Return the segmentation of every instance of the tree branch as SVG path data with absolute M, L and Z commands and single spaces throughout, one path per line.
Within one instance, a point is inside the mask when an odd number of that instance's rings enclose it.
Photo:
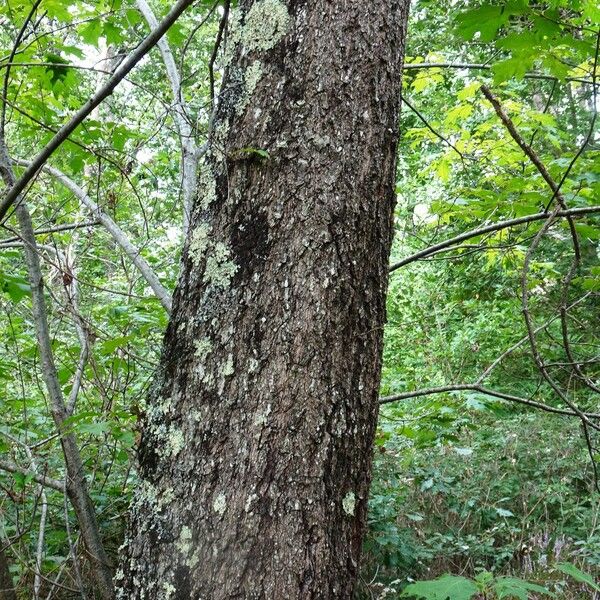
M 465 232 L 459 235 L 434 245 L 430 246 L 399 261 L 390 266 L 389 272 L 392 272 L 406 265 L 421 259 L 425 258 L 442 250 L 456 245 L 466 240 L 488 233 L 535 221 L 548 219 L 550 212 L 542 212 L 492 224 Z M 600 206 L 590 206 L 558 211 L 554 217 L 574 217 L 589 214 L 600 213 Z
M 178 128 L 182 150 L 182 171 L 181 175 L 183 194 L 183 203 L 184 207 L 183 224 L 184 236 L 187 231 L 196 189 L 198 161 L 197 156 L 197 149 L 194 137 L 194 132 L 188 116 L 188 107 L 182 93 L 181 77 L 176 65 L 170 46 L 166 37 L 162 37 L 157 43 L 171 87 L 173 98 L 174 117 Z M 136 0 L 136 4 L 149 26 L 151 30 L 156 30 L 159 25 L 152 8 L 145 0 Z
M 474 391 L 504 400 L 517 403 L 548 412 L 567 416 L 580 417 L 579 413 L 572 410 L 557 408 L 538 402 L 491 389 L 478 384 L 457 384 L 451 385 L 421 389 L 409 392 L 405 392 L 389 396 L 382 397 L 378 400 L 380 405 L 423 396 L 456 391 Z M 594 413 L 584 413 L 587 418 L 600 419 L 600 414 Z
M 412 70 L 418 70 L 440 68 L 478 70 L 490 70 L 493 65 L 482 63 L 409 63 L 404 65 L 403 70 L 407 71 Z M 552 81 L 559 81 L 559 78 L 541 73 L 525 73 L 523 78 L 530 79 L 536 79 Z M 575 77 L 566 77 L 564 81 L 572 81 L 594 86 L 599 84 L 592 79 L 581 78 Z
M 95 220 L 91 221 L 87 221 L 79 223 L 65 224 L 59 225 L 52 227 L 37 229 L 33 232 L 36 236 L 55 233 L 60 233 L 65 231 L 76 230 L 82 228 L 86 228 L 95 226 L 99 224 L 99 221 Z M 1 244 L 20 241 L 21 237 L 16 236 L 9 238 L 0 240 Z
M 148 263 L 140 254 L 140 250 L 133 245 L 123 231 L 89 196 L 81 187 L 61 171 L 46 164 L 41 168 L 56 179 L 76 196 L 105 228 L 137 268 L 155 294 L 166 311 L 170 313 L 171 309 L 171 297 L 169 292 L 160 282 L 158 278 Z M 24 166 L 29 166 L 29 162 L 19 159 L 13 159 L 15 163 Z
M 33 481 L 39 484 L 61 492 L 64 490 L 64 483 L 65 482 L 41 475 L 31 470 L 25 469 L 9 461 L 0 459 L 0 469 L 7 472 L 21 474 L 27 477 L 31 477 Z
M 192 4 L 194 0 L 179 0 L 173 7 L 157 28 L 153 30 L 119 67 L 98 92 L 91 97 L 56 134 L 32 161 L 30 165 L 21 176 L 9 189 L 0 204 L 0 221 L 4 218 L 10 208 L 17 200 L 31 180 L 48 159 L 67 138 L 92 112 L 99 105 L 111 94 L 117 86 L 133 68 L 161 38 L 188 6 Z

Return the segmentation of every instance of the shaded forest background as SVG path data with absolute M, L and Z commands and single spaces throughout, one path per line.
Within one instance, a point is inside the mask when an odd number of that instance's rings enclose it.
M 547 597 L 534 587 L 503 596 L 497 578 L 519 577 L 562 598 L 594 598 L 600 566 L 600 507 L 596 463 L 598 456 L 600 269 L 600 165 L 597 111 L 600 10 L 594 0 L 480 2 L 414 0 L 411 12 L 405 72 L 397 185 L 396 233 L 391 264 L 380 413 L 360 595 L 366 598 L 395 598 L 414 580 L 431 580 L 447 573 L 473 580 L 480 597 Z M 46 283 L 52 345 L 63 393 L 73 410 L 66 422 L 79 444 L 108 556 L 115 558 L 135 484 L 136 425 L 156 366 L 183 241 L 186 189 L 181 162 L 181 146 L 200 152 L 207 137 L 226 52 L 223 29 L 230 3 L 198 1 L 166 35 L 180 79 L 180 97 L 174 96 L 162 54 L 156 48 L 51 158 L 51 169 L 40 172 L 27 191 Z M 90 585 L 77 522 L 63 492 L 64 461 L 41 375 L 21 239 L 9 217 L 0 232 L 0 450 L 0 543 L 21 598 L 76 598 Z M 86 101 L 149 30 L 139 3 L 111 1 L 14 0 L 0 4 L 0 79 L 3 83 L 5 139 L 17 171 L 44 145 L 69 114 Z M 32 9 L 35 15 L 14 53 L 13 44 Z M 151 5 L 158 16 L 171 4 L 161 1 Z M 113 224 L 133 248 L 128 251 Z

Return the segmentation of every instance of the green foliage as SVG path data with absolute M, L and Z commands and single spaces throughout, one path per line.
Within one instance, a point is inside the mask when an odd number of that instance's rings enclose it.
M 481 91 L 481 84 L 489 85 L 518 130 L 560 186 L 569 207 L 598 205 L 600 154 L 592 143 L 581 149 L 592 123 L 594 65 L 599 17 L 595 2 L 458 2 L 451 11 L 438 3 L 419 0 L 412 10 L 402 118 L 396 230 L 392 264 L 434 244 L 483 225 L 543 212 L 553 196 L 539 172 L 507 132 Z M 476 581 L 487 572 L 498 587 L 487 594 L 539 598 L 538 584 L 559 598 L 588 598 L 592 588 L 560 571 L 561 561 L 568 560 L 580 570 L 598 573 L 599 539 L 595 524 L 599 509 L 589 454 L 578 423 L 536 413 L 477 391 L 452 391 L 442 394 L 420 396 L 386 405 L 381 413 L 376 442 L 375 477 L 371 494 L 364 580 L 371 581 L 363 596 L 392 597 L 414 579 L 433 580 L 446 572 Z M 381 395 L 388 396 L 420 389 L 476 381 L 506 350 L 515 347 L 484 378 L 485 387 L 553 406 L 561 405 L 554 391 L 540 376 L 527 341 L 521 301 L 521 283 L 525 256 L 543 221 L 478 236 L 395 271 L 390 280 Z M 566 222 L 555 225 L 530 258 L 529 309 L 535 327 L 538 348 L 553 377 L 579 405 L 595 411 L 598 397 L 585 385 L 575 384 L 562 341 L 563 329 L 558 315 L 566 276 L 574 253 Z M 571 302 L 580 299 L 567 326 L 573 343 L 592 380 L 598 381 L 597 351 L 600 341 L 589 324 L 599 320 L 598 298 L 585 293 L 598 289 L 598 215 L 575 220 L 583 256 L 568 293 Z
M 458 390 L 386 404 L 378 425 L 362 581 L 364 597 L 474 598 L 591 598 L 600 566 L 599 500 L 593 489 L 593 469 L 579 422 L 536 412 L 477 390 Z M 597 100 L 599 10 L 596 0 L 551 0 L 547 2 L 458 0 L 452 3 L 416 0 L 412 7 L 401 125 L 393 263 L 431 245 L 479 227 L 542 212 L 554 199 L 540 172 L 511 137 L 481 92 L 482 83 L 490 86 L 517 129 L 558 183 L 569 208 L 597 207 L 600 196 L 600 157 L 597 135 L 591 128 Z M 41 172 L 27 192 L 36 230 L 56 230 L 38 235 L 58 379 L 65 398 L 72 392 L 82 345 L 70 302 L 69 279 L 77 276 L 79 310 L 90 347 L 75 411 L 66 424 L 80 445 L 103 537 L 112 559 L 122 541 L 124 518 L 135 482 L 136 423 L 156 367 L 167 315 L 122 251 L 102 228 L 93 223 L 81 229 L 55 229 L 94 219 L 64 186 Z M 384 396 L 431 387 L 473 382 L 507 350 L 515 347 L 485 378 L 486 387 L 555 407 L 565 405 L 539 373 L 524 337 L 521 279 L 527 253 L 544 220 L 476 236 L 391 274 L 381 391 Z M 174 289 L 182 241 L 180 144 L 170 88 L 159 53 L 154 50 L 52 157 L 51 164 L 76 181 L 124 231 L 168 289 Z M 0 76 L 7 76 L 7 143 L 14 158 L 31 158 L 145 35 L 147 25 L 132 1 L 43 0 L 34 29 L 28 28 L 9 71 L 7 63 L 16 35 L 33 5 L 30 0 L 0 2 Z M 557 220 L 530 258 L 529 305 L 540 353 L 557 385 L 582 409 L 597 411 L 597 396 L 569 364 L 559 312 L 564 298 L 577 305 L 569 311 L 567 338 L 584 375 L 596 386 L 600 380 L 597 323 L 600 317 L 599 213 L 576 218 L 581 259 L 566 293 L 564 287 L 574 254 L 569 224 Z M 28 445 L 40 470 L 57 480 L 65 477 L 64 462 L 44 390 L 32 316 L 30 287 L 18 238 L 6 228 L 0 241 L 0 401 L 3 417 L 0 448 L 6 459 L 29 468 Z M 181 73 L 189 120 L 199 145 L 207 139 L 211 114 L 208 66 L 220 16 L 208 0 L 196 3 L 167 34 Z M 0 509 L 0 542 L 9 549 L 13 578 L 23 597 L 31 597 L 40 522 L 40 487 L 25 473 L 0 472 L 0 483 L 7 496 Z M 49 488 L 42 575 L 76 586 L 72 547 L 79 528 L 61 493 Z M 270 161 L 268 151 L 245 146 L 229 159 Z M 166 14 L 172 3 L 155 0 L 156 15 Z M 217 89 L 222 69 L 218 58 L 215 71 Z M 75 543 L 76 556 L 85 550 Z
M 600 587 L 589 574 L 583 572 L 574 565 L 567 563 L 560 563 L 557 567 L 559 570 L 573 578 L 577 581 L 585 584 L 595 591 L 600 592 Z
M 535 592 L 547 597 L 556 597 L 542 586 L 512 577 L 500 577 L 496 578 L 489 572 L 483 571 L 473 580 L 457 576 L 445 575 L 435 580 L 418 582 L 407 586 L 401 596 L 405 597 L 420 598 L 424 600 L 469 600 L 482 592 L 486 598 L 501 600 L 505 599 L 528 600 L 530 592 Z
M 477 586 L 470 580 L 463 577 L 449 575 L 445 575 L 435 580 L 425 581 L 411 584 L 402 592 L 402 597 L 421 598 L 425 600 L 470 600 L 478 591 Z

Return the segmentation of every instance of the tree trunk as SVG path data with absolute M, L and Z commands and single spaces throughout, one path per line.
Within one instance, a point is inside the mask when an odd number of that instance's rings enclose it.
M 287 0 L 240 1 L 228 39 L 229 64 L 221 93 L 209 151 L 199 173 L 199 190 L 160 366 L 148 405 L 139 449 L 142 482 L 136 495 L 117 581 L 120 599 L 351 598 L 364 531 L 376 418 L 389 248 L 391 243 L 400 83 L 408 0 Z

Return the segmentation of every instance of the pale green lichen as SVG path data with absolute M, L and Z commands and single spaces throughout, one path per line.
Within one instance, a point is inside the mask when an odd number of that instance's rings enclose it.
M 192 551 L 193 547 L 192 540 L 192 532 L 190 528 L 184 525 L 181 530 L 178 542 L 176 544 L 177 549 L 186 557 L 185 564 L 190 568 L 196 567 L 200 559 L 199 550 Z
M 241 14 L 240 10 L 236 8 L 231 11 L 226 51 L 224 55 L 224 66 L 227 66 L 231 61 L 235 48 L 241 39 L 242 28 L 241 21 Z
M 223 242 L 215 242 L 206 261 L 206 265 L 203 280 L 217 287 L 224 288 L 228 286 L 231 279 L 238 269 L 237 265 L 229 260 L 230 256 L 229 248 Z
M 208 355 L 212 350 L 212 341 L 208 338 L 204 337 L 194 341 L 195 350 L 194 354 L 198 359 L 202 361 L 206 359 Z
M 271 49 L 284 37 L 290 27 L 291 19 L 286 4 L 280 0 L 257 0 L 247 14 L 243 26 L 241 12 L 237 10 L 232 11 L 227 47 L 224 59 L 224 65 L 227 66 L 232 60 L 236 46 L 241 43 L 247 51 L 263 51 Z
M 199 207 L 203 210 L 208 209 L 212 203 L 216 201 L 217 197 L 216 186 L 216 182 L 211 170 L 211 166 L 204 162 L 201 168 L 198 178 L 198 193 Z
M 170 583 L 165 581 L 162 585 L 162 586 L 164 593 L 163 600 L 167 600 L 173 596 L 176 592 L 176 588 Z
M 350 516 L 355 516 L 356 498 L 354 492 L 350 491 L 345 496 L 342 501 L 342 506 L 345 513 Z
M 184 555 L 188 555 L 191 550 L 192 544 L 191 545 L 192 536 L 192 532 L 190 528 L 184 525 L 181 530 L 179 538 L 176 544 L 177 549 Z
M 207 223 L 200 223 L 193 232 L 189 246 L 189 253 L 194 266 L 199 266 L 209 246 L 209 236 L 211 229 Z
M 250 96 L 252 95 L 257 85 L 261 78 L 263 73 L 263 69 L 262 65 L 260 61 L 256 61 L 246 69 L 245 76 L 245 90 L 247 95 Z
M 234 371 L 233 355 L 229 354 L 227 358 L 227 360 L 222 370 L 222 375 L 226 377 L 234 374 L 235 370 Z
M 259 0 L 253 4 L 246 16 L 244 25 L 240 34 L 240 40 L 247 51 L 264 51 L 273 48 L 287 33 L 291 20 L 286 4 L 280 0 Z
M 177 456 L 185 446 L 185 439 L 182 431 L 172 426 L 168 434 L 166 442 L 167 448 L 168 453 L 172 456 Z
M 174 489 L 171 487 L 167 487 L 161 494 L 158 503 L 159 508 L 162 508 L 163 506 L 171 504 L 174 501 L 175 497 Z
M 219 493 L 216 497 L 213 502 L 213 508 L 214 512 L 220 515 L 224 514 L 226 510 L 227 504 L 225 495 L 223 493 Z
M 248 104 L 255 89 L 262 76 L 263 72 L 262 64 L 258 61 L 256 61 L 245 70 L 244 77 L 244 86 L 242 95 L 236 107 L 236 112 L 238 115 L 242 113 Z
M 206 260 L 203 281 L 214 286 L 224 288 L 228 286 L 231 279 L 239 267 L 230 260 L 230 251 L 227 245 L 219 241 L 215 242 L 211 242 L 210 238 L 211 228 L 207 223 L 200 223 L 193 232 L 189 246 L 189 254 L 193 264 L 197 267 L 201 264 L 202 260 L 206 255 Z
M 258 495 L 254 493 L 252 493 L 247 497 L 245 505 L 245 512 L 250 512 L 251 508 L 253 502 L 258 499 Z
M 157 488 L 149 482 L 145 480 L 143 480 L 140 486 L 137 487 L 133 504 L 134 509 L 140 507 L 146 504 L 151 507 L 155 511 L 159 512 L 163 507 L 172 503 L 175 498 L 174 490 L 170 487 L 162 491 Z
M 272 411 L 271 404 L 268 404 L 268 405 L 265 411 L 260 413 L 255 416 L 254 423 L 257 425 L 262 426 L 264 427 L 268 422 L 268 418 Z

